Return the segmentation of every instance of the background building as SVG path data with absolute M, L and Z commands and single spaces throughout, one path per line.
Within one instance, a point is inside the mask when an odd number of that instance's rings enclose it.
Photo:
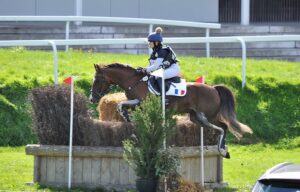
M 202 22 L 241 23 L 243 18 L 245 22 L 255 23 L 260 22 L 300 22 L 300 0 L 187 0 L 183 1 L 173 0 L 90 0 L 0 0 L 0 15 L 72 15 L 95 16 L 127 17 L 150 18 L 155 18 L 177 20 L 182 20 Z

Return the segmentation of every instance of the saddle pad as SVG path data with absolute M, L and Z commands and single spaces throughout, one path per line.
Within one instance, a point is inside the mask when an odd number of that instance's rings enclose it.
M 166 93 L 167 96 L 185 96 L 187 91 L 187 89 L 186 80 L 181 78 L 179 83 L 174 83 L 172 82 L 169 89 Z

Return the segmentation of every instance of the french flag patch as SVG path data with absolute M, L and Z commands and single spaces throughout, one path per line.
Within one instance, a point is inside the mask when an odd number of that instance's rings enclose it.
M 175 89 L 175 94 L 178 95 L 184 95 L 185 93 L 185 91 L 183 90 Z

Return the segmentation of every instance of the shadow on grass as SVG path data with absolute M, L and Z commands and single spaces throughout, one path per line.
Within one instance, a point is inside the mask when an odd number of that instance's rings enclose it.
M 43 185 L 38 185 L 37 188 L 38 190 L 42 190 L 59 192 L 108 192 L 109 191 L 104 189 L 102 188 L 98 188 L 90 189 L 79 187 L 75 187 L 70 190 L 66 187 L 54 187 Z M 113 192 L 117 190 L 109 190 L 110 191 L 109 192 Z

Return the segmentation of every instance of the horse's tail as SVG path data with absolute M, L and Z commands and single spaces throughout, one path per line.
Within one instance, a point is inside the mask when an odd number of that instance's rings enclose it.
M 217 117 L 219 121 L 227 125 L 228 128 L 231 133 L 235 135 L 238 139 L 240 139 L 244 133 L 252 133 L 252 129 L 246 125 L 239 122 L 236 117 L 235 105 L 236 105 L 235 99 L 233 93 L 226 87 L 222 85 L 217 85 L 213 87 L 218 91 L 220 97 L 221 103 L 220 110 Z

